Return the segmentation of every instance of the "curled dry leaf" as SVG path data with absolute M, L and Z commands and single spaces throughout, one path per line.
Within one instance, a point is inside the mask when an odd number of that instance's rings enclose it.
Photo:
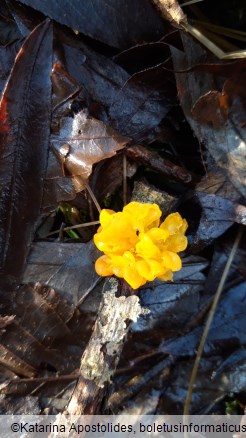
M 93 164 L 105 159 L 113 156 L 119 150 L 125 147 L 129 140 L 117 133 L 111 128 L 107 127 L 101 122 L 88 116 L 82 111 L 72 117 L 65 117 L 60 120 L 60 130 L 58 134 L 54 133 L 51 137 L 51 147 L 46 178 L 46 189 L 43 206 L 45 209 L 55 207 L 61 201 L 73 199 L 77 193 L 84 189 L 91 173 Z

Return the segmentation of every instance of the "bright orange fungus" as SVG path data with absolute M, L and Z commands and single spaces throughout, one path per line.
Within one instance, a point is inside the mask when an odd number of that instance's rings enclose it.
M 98 249 L 105 253 L 96 262 L 95 267 L 97 274 L 101 276 L 109 276 L 114 275 L 125 280 L 133 289 L 137 289 L 148 281 L 152 281 L 157 278 L 164 281 L 173 280 L 173 272 L 181 270 L 182 264 L 181 260 L 177 253 L 186 249 L 187 245 L 187 238 L 184 234 L 188 226 L 187 221 L 181 217 L 179 213 L 171 213 L 160 225 L 161 210 L 157 204 L 151 204 L 135 202 L 131 202 L 124 207 L 122 212 L 114 212 L 113 210 L 103 209 L 100 214 L 100 223 L 101 225 L 94 236 L 94 242 Z

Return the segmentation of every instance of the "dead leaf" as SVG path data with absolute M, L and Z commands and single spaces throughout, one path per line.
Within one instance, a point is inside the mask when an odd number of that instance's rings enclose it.
M 1 218 L 0 223 L 0 260 L 1 268 L 0 275 L 2 287 L 9 287 L 19 281 L 21 276 L 30 244 L 39 218 L 43 188 L 43 180 L 46 169 L 49 143 L 49 129 L 51 89 L 50 74 L 52 66 L 52 28 L 50 22 L 45 22 L 35 29 L 26 40 L 19 52 L 3 95 L 1 100 L 0 117 L 1 122 L 0 135 L 1 146 L 0 179 L 1 192 L 0 199 Z
M 246 173 L 244 164 L 246 151 L 245 138 L 245 134 L 242 122 L 244 122 L 242 115 L 244 111 L 242 100 L 237 98 L 231 99 L 232 94 L 236 97 L 237 93 L 230 93 L 228 89 L 228 96 L 231 100 L 227 123 L 222 126 L 216 122 L 217 128 L 215 130 L 213 125 L 201 124 L 192 116 L 192 109 L 195 103 L 201 96 L 215 89 L 215 78 L 210 74 L 200 73 L 193 68 L 193 72 L 183 73 L 176 73 L 178 93 L 181 104 L 186 117 L 199 141 L 204 144 L 218 166 L 225 170 L 227 175 L 231 182 L 244 197 L 246 196 Z M 185 52 L 184 54 L 174 48 L 171 48 L 175 70 L 180 72 L 197 64 L 207 63 L 208 59 L 206 51 L 197 43 L 193 40 L 188 35 L 182 34 L 182 38 Z M 236 76 L 229 80 L 235 83 L 238 72 L 238 63 L 234 64 Z M 240 66 L 241 72 L 243 67 L 241 62 Z M 230 72 L 231 74 L 232 65 L 230 65 Z M 224 87 L 225 91 L 227 87 L 225 83 Z
M 192 398 L 192 403 L 191 412 L 196 414 L 199 399 L 199 410 L 209 408 L 214 400 L 228 394 L 228 390 L 234 391 L 245 389 L 245 383 L 240 377 L 238 370 L 239 360 L 242 371 L 244 368 L 241 355 L 230 362 L 232 366 L 228 376 L 226 370 L 219 379 L 220 372 L 217 376 L 217 371 L 224 368 L 225 355 L 227 355 L 227 361 L 235 349 L 239 349 L 245 342 L 246 327 L 244 313 L 245 315 L 245 297 L 246 283 L 244 282 L 232 288 L 225 294 L 221 300 L 211 327 L 206 344 L 205 344 L 203 357 L 201 361 L 199 375 L 196 381 L 196 388 Z M 169 388 L 165 392 L 160 409 L 173 409 L 174 403 L 179 412 L 183 412 L 184 399 L 187 392 L 187 383 L 190 378 L 191 363 L 188 357 L 194 357 L 196 354 L 196 349 L 202 333 L 202 328 L 198 327 L 190 333 L 182 337 L 167 341 L 163 343 L 161 348 L 163 352 L 176 356 L 183 357 L 183 361 L 178 361 L 169 378 Z M 215 375 L 215 379 L 210 378 Z
M 1 407 L 1 414 L 4 415 L 30 415 L 31 411 L 32 415 L 39 415 L 41 410 L 40 407 L 38 397 L 32 396 L 21 397 L 19 398 L 15 396 L 8 396 L 2 395 L 0 399 Z M 3 429 L 3 431 L 3 437 L 5 434 Z
M 246 338 L 246 324 L 244 316 L 245 312 L 245 303 L 246 283 L 242 282 L 228 291 L 221 300 L 220 305 L 217 310 L 210 330 L 204 350 L 205 355 L 210 355 L 214 353 L 218 354 L 219 351 L 228 350 L 228 345 L 232 348 L 236 346 L 244 345 Z M 168 352 L 170 354 L 186 356 L 187 355 L 196 355 L 196 349 L 202 333 L 202 327 L 198 327 L 193 330 L 182 338 L 170 340 L 162 344 L 162 351 Z
M 202 208 L 202 214 L 197 232 L 192 245 L 195 246 L 199 243 L 199 249 L 202 241 L 207 244 L 211 243 L 216 238 L 223 234 L 234 222 L 246 224 L 246 206 L 230 201 L 230 200 L 216 195 L 197 192 L 196 196 Z
M 210 125 L 215 129 L 223 127 L 226 123 L 229 111 L 229 103 L 227 98 L 228 97 L 218 91 L 210 91 L 204 95 L 199 98 L 194 105 L 191 111 L 193 116 L 198 122 Z
M 90 117 L 84 112 L 80 112 L 71 117 L 65 117 L 60 120 L 60 129 L 59 133 L 53 133 L 51 137 L 51 149 L 46 178 L 46 191 L 42 207 L 49 210 L 55 207 L 61 201 L 72 199 L 85 188 L 92 170 L 93 164 L 105 159 L 113 156 L 119 150 L 125 147 L 129 140 L 117 133 L 111 128 L 105 126 L 102 122 Z
M 163 69 L 165 63 L 136 73 L 129 77 L 117 93 L 114 100 L 109 108 L 109 115 L 114 127 L 124 134 L 129 136 L 136 142 L 153 141 L 157 135 L 161 121 L 163 120 L 172 106 L 176 104 L 176 90 L 174 80 L 173 73 L 167 69 Z
M 39 283 L 29 283 L 20 287 L 13 293 L 9 292 L 4 301 L 3 308 L 3 312 L 8 314 L 12 313 L 15 317 L 8 325 L 6 329 L 0 333 L 0 363 L 11 370 L 17 375 L 29 377 L 36 375 L 46 368 L 63 373 L 67 373 L 73 371 L 78 365 L 82 350 L 82 341 L 76 336 L 76 323 L 73 327 L 72 320 L 77 313 L 77 326 L 78 324 L 79 311 L 69 304 L 53 289 L 47 286 L 44 286 Z
M 78 243 L 46 242 L 40 242 L 34 243 L 30 252 L 23 280 L 25 283 L 37 281 L 54 289 L 74 308 L 85 299 L 97 284 L 99 279 L 94 268 L 94 264 L 100 252 L 96 249 L 93 241 L 84 244 Z M 96 301 L 94 297 L 95 305 Z
M 123 135 L 128 136 L 136 142 L 152 141 L 158 136 L 161 122 L 167 114 L 170 109 L 176 102 L 176 91 L 173 73 L 158 66 L 142 71 L 131 76 L 122 68 L 111 60 L 93 51 L 86 45 L 66 34 L 59 32 L 58 37 L 62 47 L 60 46 L 61 57 L 65 55 L 67 69 L 70 75 L 74 77 L 83 88 L 89 96 L 94 101 L 100 104 L 104 110 L 101 117 L 107 121 L 107 125 L 111 126 Z M 78 70 L 78 63 L 80 67 Z
M 147 0 L 136 0 L 132 2 L 129 0 L 118 0 L 116 4 L 114 0 L 107 0 L 102 3 L 100 1 L 86 2 L 82 2 L 78 0 L 71 2 L 67 0 L 53 0 L 52 3 L 47 0 L 21 0 L 21 3 L 28 5 L 60 23 L 102 42 L 121 49 L 128 47 L 141 41 L 147 41 L 158 40 L 162 35 L 164 31 L 164 25 L 158 15 Z
M 6 46 L 0 46 L 0 91 L 1 95 L 4 88 L 11 70 L 14 64 L 15 58 L 20 48 L 24 41 L 18 40 Z
M 196 186 L 196 191 L 211 194 L 217 195 L 227 199 L 235 203 L 239 202 L 243 202 L 242 196 L 231 183 L 227 177 L 226 171 L 219 167 L 214 163 L 209 164 L 206 170 L 206 174 Z
M 222 362 L 217 370 L 213 374 L 212 378 L 212 382 L 214 383 L 224 391 L 225 395 L 229 393 L 239 393 L 245 391 L 246 387 L 245 380 L 244 376 L 246 371 L 246 348 L 240 348 L 234 352 Z
M 11 43 L 17 40 L 22 36 L 15 21 L 12 19 L 10 10 L 9 10 L 7 2 L 5 0 L 1 2 L 0 11 L 0 42 L 1 46 L 6 46 Z
M 171 330 L 174 331 L 182 328 L 199 312 L 199 293 L 202 289 L 205 278 L 201 271 L 207 266 L 207 261 L 202 258 L 194 256 L 183 260 L 183 266 L 180 272 L 175 273 L 173 282 L 166 282 L 156 281 L 146 287 L 142 287 L 140 293 L 141 305 L 146 308 L 151 312 L 151 318 L 149 314 L 144 316 L 140 316 L 137 323 L 132 325 L 132 331 L 142 333 L 147 330 L 148 331 L 152 329 L 161 330 L 160 336 L 163 337 L 165 331 Z
M 71 98 L 79 92 L 81 88 L 77 82 L 74 78 L 70 76 L 63 66 L 59 63 L 55 63 L 52 70 L 51 75 L 52 86 L 53 96 L 53 104 L 54 110 L 62 103 Z

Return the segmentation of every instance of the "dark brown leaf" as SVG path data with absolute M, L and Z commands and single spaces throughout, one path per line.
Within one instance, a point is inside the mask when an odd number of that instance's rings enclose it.
M 148 69 L 141 71 L 130 76 L 117 93 L 114 100 L 109 108 L 109 115 L 116 128 L 122 133 L 130 137 L 137 142 L 150 141 L 154 139 L 158 131 L 161 122 L 165 117 L 172 106 L 176 104 L 176 89 L 173 75 L 170 71 L 163 69 L 164 65 L 159 65 Z
M 106 127 L 102 122 L 87 116 L 86 112 L 81 112 L 71 117 L 65 117 L 60 120 L 60 130 L 58 134 L 54 133 L 51 137 L 51 149 L 46 178 L 46 190 L 43 207 L 50 209 L 53 203 L 54 208 L 61 201 L 75 198 L 76 193 L 81 191 L 85 188 L 92 170 L 93 164 L 112 156 L 119 150 L 125 147 L 129 140 L 125 137 L 121 136 L 112 129 Z
M 86 0 L 54 0 L 51 2 L 48 0 L 22 0 L 20 2 L 40 11 L 46 16 L 55 20 L 60 23 L 91 37 L 112 46 L 123 49 L 139 42 L 157 40 L 164 34 L 164 24 L 148 0 L 136 0 L 133 2 L 129 0 L 106 0 L 102 2 L 99 0 L 94 0 L 91 3 Z
M 7 6 L 7 1 L 3 0 L 2 0 L 0 6 L 0 44 L 5 46 L 22 37 L 22 36 L 14 20 L 12 19 L 11 14 Z
M 15 58 L 23 42 L 19 40 L 14 42 L 13 43 L 6 46 L 0 46 L 0 92 L 1 94 L 3 90 L 6 83 L 12 67 L 13 67 Z
M 204 144 L 218 166 L 225 170 L 228 178 L 241 194 L 245 197 L 246 193 L 245 150 L 246 152 L 245 139 L 244 116 L 245 94 L 242 90 L 243 87 L 236 87 L 237 77 L 242 75 L 245 68 L 245 60 L 241 61 L 239 66 L 237 62 L 231 63 L 229 69 L 231 77 L 228 82 L 224 84 L 224 95 L 228 96 L 230 102 L 228 119 L 226 124 L 221 124 L 220 118 L 215 120 L 217 129 L 214 129 L 213 123 L 207 124 L 200 124 L 192 115 L 192 109 L 197 100 L 215 88 L 215 79 L 212 74 L 200 72 L 193 67 L 197 64 L 201 67 L 202 61 L 207 62 L 208 58 L 206 51 L 189 36 L 182 34 L 183 45 L 184 45 L 185 54 L 171 47 L 175 71 L 180 72 L 176 74 L 178 92 L 181 104 L 186 117 L 195 134 L 199 141 Z M 211 123 L 211 118 L 206 110 L 206 117 Z M 219 112 L 220 116 L 224 113 L 219 105 Z M 192 64 L 192 71 L 180 73 L 184 70 L 188 71 Z M 235 69 L 234 74 L 232 73 L 233 65 Z M 219 93 L 219 100 L 223 96 Z M 213 109 L 213 116 L 217 110 Z M 219 67 L 220 73 L 224 70 Z M 210 64 L 207 71 L 212 68 Z M 198 108 L 196 112 L 196 118 L 198 115 Z
M 173 104 L 176 104 L 176 92 L 173 74 L 169 71 L 163 69 L 162 65 L 142 71 L 131 76 L 119 66 L 105 57 L 94 52 L 85 45 L 71 37 L 59 32 L 60 41 L 63 42 L 63 51 L 61 48 L 61 57 L 65 54 L 66 64 L 68 71 L 86 91 L 90 98 L 99 103 L 104 109 L 102 116 L 103 120 L 107 120 L 107 124 L 113 127 L 123 135 L 127 135 L 136 142 L 143 141 L 151 141 L 157 137 L 160 127 L 160 123 L 167 114 Z
M 228 116 L 229 110 L 229 104 L 227 96 L 226 96 L 218 91 L 210 91 L 204 95 L 199 98 L 194 105 L 192 109 L 192 115 L 198 122 L 210 125 L 214 128 L 220 128 L 224 126 L 226 122 Z
M 55 63 L 52 70 L 51 75 L 52 86 L 53 96 L 53 105 L 54 109 L 62 103 L 71 98 L 79 92 L 80 87 L 75 79 L 68 74 L 68 73 L 60 63 Z
M 72 318 L 76 315 L 79 317 L 79 311 L 72 306 L 53 289 L 37 283 L 35 284 L 27 284 L 19 287 L 14 293 L 8 292 L 8 299 L 5 300 L 4 309 L 5 313 L 12 313 L 16 316 L 1 333 L 0 363 L 11 369 L 18 375 L 29 377 L 35 375 L 43 369 L 49 367 L 62 373 L 73 371 L 78 365 L 82 349 L 81 341 L 70 327 Z
M 49 134 L 51 91 L 50 73 L 52 66 L 52 28 L 49 22 L 45 22 L 35 29 L 25 42 L 18 55 L 9 80 L 1 101 L 0 116 L 1 125 L 0 132 L 0 185 L 1 189 L 0 200 L 0 278 L 1 286 L 8 287 L 19 281 L 25 262 L 28 251 L 39 216 L 43 190 L 43 180 L 46 170 L 49 141 Z

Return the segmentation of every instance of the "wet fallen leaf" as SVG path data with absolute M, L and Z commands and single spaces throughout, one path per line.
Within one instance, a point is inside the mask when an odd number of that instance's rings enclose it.
M 67 68 L 70 75 L 74 77 L 92 99 L 98 103 L 104 108 L 103 119 L 111 126 L 124 135 L 128 136 L 137 142 L 142 141 L 153 141 L 158 135 L 161 122 L 176 101 L 176 91 L 173 73 L 158 66 L 142 71 L 131 76 L 122 68 L 111 60 L 93 51 L 86 45 L 66 34 L 60 32 L 59 30 L 58 34 L 60 42 L 64 45 L 60 47 L 61 57 L 65 56 Z
M 211 91 L 215 88 L 213 75 L 193 70 L 188 73 L 181 72 L 197 64 L 201 65 L 203 60 L 205 65 L 207 61 L 207 53 L 199 44 L 186 35 L 182 34 L 182 38 L 184 47 L 185 54 L 172 47 L 173 61 L 176 74 L 178 93 L 182 107 L 186 117 L 200 142 L 204 144 L 218 166 L 225 170 L 227 176 L 231 182 L 244 197 L 246 196 L 246 175 L 244 163 L 246 150 L 245 141 L 244 115 L 245 95 L 242 91 L 242 87 L 236 87 L 237 77 L 243 74 L 238 72 L 238 64 L 234 63 L 234 76 L 232 72 L 233 65 L 230 65 L 231 78 L 228 79 L 229 85 L 224 84 L 224 89 L 229 99 L 230 103 L 228 117 L 226 124 L 221 123 L 221 116 L 224 112 L 224 108 L 221 114 L 221 105 L 219 105 L 219 117 L 212 121 L 208 110 L 206 110 L 206 119 L 211 122 L 210 125 L 199 123 L 192 115 L 192 109 L 199 98 L 209 92 L 208 97 L 214 96 L 217 101 L 222 99 L 222 95 L 217 93 L 211 95 Z M 239 64 L 241 73 L 245 67 L 245 59 Z M 204 120 L 204 116 L 199 114 L 199 105 L 195 113 Z M 213 114 L 215 114 L 216 109 L 213 109 Z M 215 123 L 216 129 L 214 129 L 213 123 Z
M 94 269 L 95 260 L 98 258 L 99 252 L 92 241 L 86 244 L 76 243 L 48 242 L 38 242 L 33 245 L 29 256 L 27 265 L 23 279 L 25 283 L 37 281 L 50 287 L 55 288 L 64 299 L 68 301 L 73 308 L 74 308 L 86 298 L 96 285 L 99 279 Z
M 246 224 L 246 206 L 234 202 L 230 200 L 216 195 L 197 192 L 196 196 L 202 208 L 202 213 L 199 225 L 193 243 L 194 247 L 199 244 L 199 248 L 201 248 L 201 240 L 205 244 L 209 244 L 216 238 L 220 236 L 235 222 L 243 224 Z
M 38 397 L 33 396 L 29 396 L 17 398 L 16 396 L 7 396 L 3 395 L 0 400 L 1 400 L 1 415 L 7 414 L 10 415 L 30 415 L 30 411 L 33 415 L 39 415 L 41 410 L 40 407 Z
M 142 306 L 150 310 L 151 314 L 151 318 L 147 315 L 140 316 L 138 322 L 132 326 L 132 332 L 141 332 L 152 329 L 161 330 L 161 337 L 171 328 L 172 331 L 178 330 L 185 327 L 185 324 L 192 320 L 199 311 L 200 301 L 199 293 L 202 289 L 205 278 L 201 271 L 206 268 L 207 264 L 206 260 L 202 258 L 194 256 L 183 260 L 183 266 L 182 270 L 174 274 L 174 281 L 170 283 L 156 281 L 151 285 L 146 288 L 142 288 L 140 294 Z
M 1 94 L 3 90 L 6 83 L 12 67 L 13 67 L 15 58 L 23 42 L 24 41 L 18 40 L 6 46 L 0 46 L 0 92 Z
M 223 127 L 226 123 L 229 111 L 229 103 L 227 97 L 222 93 L 218 91 L 210 91 L 199 98 L 194 105 L 192 109 L 192 115 L 198 122 L 210 125 L 215 129 Z
M 0 44 L 4 46 L 8 44 L 13 42 L 18 39 L 22 36 L 19 31 L 18 27 L 16 24 L 14 20 L 12 20 L 11 13 L 8 8 L 7 1 L 6 3 L 5 0 L 1 2 L 0 9 Z
M 162 35 L 165 29 L 162 21 L 148 0 L 136 0 L 133 2 L 129 0 L 106 0 L 103 3 L 97 0 L 92 2 L 82 2 L 78 0 L 71 2 L 68 0 L 54 0 L 50 2 L 47 0 L 21 0 L 21 3 L 28 5 L 60 23 L 109 45 L 122 49 L 142 41 L 158 40 Z
M 16 292 L 9 292 L 4 302 L 4 312 L 10 314 L 14 314 L 15 318 L 9 321 L 8 328 L 1 332 L 0 362 L 18 375 L 29 377 L 33 376 L 45 369 L 56 371 L 63 373 L 72 371 L 78 366 L 82 348 L 81 342 L 70 326 L 74 315 L 80 312 L 68 304 L 65 299 L 61 298 L 54 289 L 44 286 L 39 283 L 29 283 L 18 288 Z
M 244 316 L 246 310 L 245 305 L 246 283 L 243 282 L 232 288 L 225 294 L 221 300 L 212 324 L 204 350 L 204 355 L 209 355 L 232 349 L 244 344 L 246 339 L 246 324 Z M 198 327 L 186 335 L 184 337 L 163 342 L 161 350 L 173 355 L 184 356 L 191 356 L 195 355 L 197 346 L 202 332 L 202 327 Z
M 49 141 L 49 129 L 51 90 L 50 74 L 52 66 L 52 28 L 50 22 L 45 22 L 35 29 L 26 41 L 20 50 L 1 100 L 0 117 L 1 122 L 0 135 L 1 148 L 0 177 L 1 192 L 0 197 L 0 209 L 1 213 L 0 224 L 0 281 L 2 287 L 9 287 L 19 281 L 23 269 L 30 244 L 39 218 L 43 188 L 43 180 L 46 170 Z
M 219 368 L 213 373 L 212 380 L 218 386 L 223 389 L 225 394 L 232 393 L 237 393 L 245 391 L 246 387 L 246 383 L 244 378 L 246 370 L 246 352 L 245 348 L 240 348 L 234 352 L 220 364 Z
M 52 70 L 51 75 L 52 86 L 53 96 L 53 104 L 54 110 L 61 104 L 75 95 L 79 93 L 80 87 L 74 78 L 70 76 L 63 66 L 59 63 L 55 63 Z
M 153 331 L 150 340 L 147 335 L 139 337 L 138 343 L 133 348 L 132 343 L 136 336 L 128 340 L 129 347 L 134 353 L 134 359 L 131 354 L 132 369 L 128 367 L 128 373 L 134 373 L 132 378 L 124 372 L 115 378 L 114 392 L 109 399 L 109 407 L 113 412 L 122 411 L 122 405 L 126 405 L 128 409 L 132 410 L 135 404 L 130 402 L 141 394 L 157 395 L 158 399 L 158 412 L 163 415 L 163 411 L 172 414 L 174 408 L 176 413 L 182 414 L 184 402 L 187 392 L 187 382 L 189 381 L 191 369 L 202 332 L 202 327 L 197 327 L 187 334 L 181 336 L 178 332 L 174 338 L 160 340 L 163 335 L 163 330 L 154 336 Z M 245 382 L 239 370 L 244 370 L 244 361 L 245 351 L 239 347 L 244 344 L 246 329 L 244 314 L 245 310 L 245 282 L 228 290 L 222 299 L 211 328 L 200 365 L 200 370 L 192 400 L 191 412 L 195 414 L 203 410 L 207 410 L 219 399 L 227 395 L 229 390 L 237 392 L 245 389 Z M 153 343 L 158 342 L 158 338 L 161 342 L 158 349 L 149 352 L 149 342 L 153 349 Z M 158 354 L 158 352 L 169 356 L 163 360 Z M 182 318 L 180 324 L 180 329 L 185 330 Z M 161 392 L 156 391 L 160 384 Z M 159 304 L 156 299 L 156 309 Z M 139 348 L 140 355 L 136 356 Z M 227 360 L 223 359 L 229 354 Z M 170 300 L 169 306 L 173 305 Z M 186 299 L 184 295 L 181 300 Z M 181 316 L 179 311 L 177 317 Z M 170 314 L 166 313 L 167 318 Z M 236 352 L 232 353 L 236 348 Z
M 116 95 L 114 100 L 109 109 L 109 114 L 110 118 L 118 130 L 132 138 L 135 142 L 153 141 L 157 135 L 160 124 L 170 109 L 176 103 L 176 91 L 172 72 L 164 69 L 162 65 L 158 65 L 134 74 L 128 78 Z

